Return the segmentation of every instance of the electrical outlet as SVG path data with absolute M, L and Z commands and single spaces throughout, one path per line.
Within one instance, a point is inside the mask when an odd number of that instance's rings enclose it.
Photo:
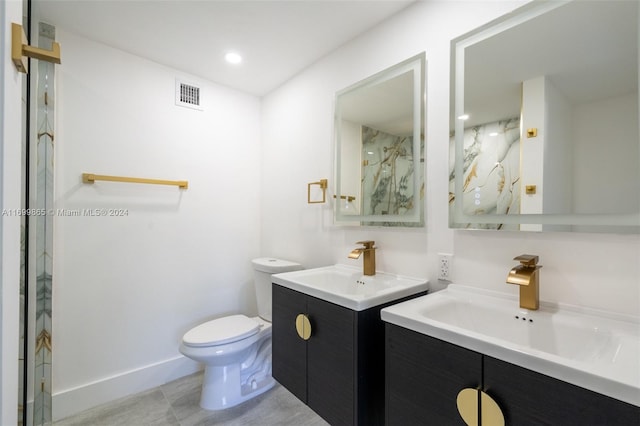
M 451 266 L 453 254 L 439 253 L 439 263 L 438 276 L 438 280 L 449 281 L 451 280 Z

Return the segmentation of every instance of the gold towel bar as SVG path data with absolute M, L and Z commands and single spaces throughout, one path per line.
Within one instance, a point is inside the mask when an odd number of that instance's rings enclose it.
M 155 179 L 128 177 L 112 176 L 91 174 L 89 173 L 83 173 L 82 176 L 83 183 L 93 183 L 98 180 L 104 181 L 147 184 L 168 185 L 178 186 L 179 188 L 186 189 L 188 188 L 188 181 L 179 181 Z

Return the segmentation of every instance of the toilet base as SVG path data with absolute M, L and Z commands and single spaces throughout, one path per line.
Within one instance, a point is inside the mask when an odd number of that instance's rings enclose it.
M 272 388 L 276 382 L 270 374 L 265 375 L 242 386 L 238 386 L 240 373 L 240 364 L 233 364 L 231 365 L 218 367 L 210 366 L 205 367 L 205 371 L 200 403 L 200 407 L 206 410 L 223 410 L 240 404 L 265 392 Z
M 207 346 L 193 346 L 187 345 L 183 342 L 180 346 L 180 352 L 187 357 L 205 364 L 205 369 L 201 395 L 200 406 L 206 410 L 223 410 L 240 404 L 265 392 L 273 387 L 276 383 L 272 376 L 272 331 L 271 324 L 258 318 L 252 318 L 260 324 L 259 331 L 255 334 L 239 340 L 217 345 Z

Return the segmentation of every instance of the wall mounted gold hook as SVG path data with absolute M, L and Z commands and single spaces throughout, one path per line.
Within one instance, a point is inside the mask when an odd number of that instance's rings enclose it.
M 52 50 L 47 50 L 35 47 L 29 46 L 27 42 L 27 38 L 22 26 L 12 22 L 12 60 L 18 71 L 24 73 L 28 73 L 28 68 L 27 57 L 42 60 L 53 63 L 60 64 L 61 62 L 60 45 L 56 42 L 52 42 Z

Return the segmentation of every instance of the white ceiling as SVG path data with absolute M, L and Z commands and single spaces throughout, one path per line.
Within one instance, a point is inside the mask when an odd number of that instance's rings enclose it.
M 260 96 L 268 93 L 320 58 L 414 2 L 406 0 L 256 0 L 33 0 L 33 15 L 43 21 L 65 30 L 217 83 Z M 224 55 L 229 49 L 241 53 L 244 59 L 240 65 L 229 65 L 224 60 Z M 64 62 L 64 46 L 60 47 Z

